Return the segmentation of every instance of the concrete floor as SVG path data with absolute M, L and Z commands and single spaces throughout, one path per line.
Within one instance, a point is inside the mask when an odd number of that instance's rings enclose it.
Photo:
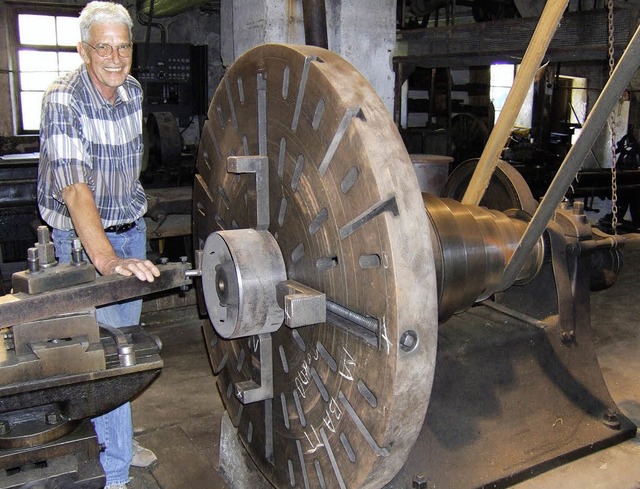
M 145 313 L 143 317 L 147 330 L 158 335 L 164 343 L 163 356 L 165 366 L 159 378 L 133 402 L 134 424 L 138 441 L 155 451 L 160 461 L 152 470 L 133 469 L 130 489 L 209 489 L 250 487 L 246 480 L 238 481 L 231 485 L 226 483 L 218 469 L 220 430 L 223 409 L 209 364 L 201 332 L 201 323 L 193 306 L 162 312 Z M 636 423 L 640 425 L 640 384 L 637 373 L 640 369 L 640 333 L 638 329 L 640 313 L 640 299 L 638 288 L 640 273 L 640 241 L 626 246 L 624 269 L 615 286 L 605 291 L 592 294 L 592 313 L 598 354 L 605 380 L 621 411 Z M 564 488 L 640 489 L 640 438 L 636 438 L 555 469 L 515 486 L 520 489 Z M 251 482 L 252 489 L 260 489 L 260 485 Z

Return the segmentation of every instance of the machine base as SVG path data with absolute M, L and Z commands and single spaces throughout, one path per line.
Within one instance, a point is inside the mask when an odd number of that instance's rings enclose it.
M 98 442 L 92 425 L 89 420 L 85 420 L 71 433 L 53 442 L 35 447 L 16 449 L 0 450 L 0 489 L 16 489 L 22 487 L 41 487 L 37 484 L 47 484 L 46 487 L 97 489 L 104 487 L 105 477 L 99 459 Z
M 455 488 L 506 487 L 565 463 L 633 437 L 637 427 L 619 412 L 606 387 L 587 332 L 583 332 L 582 339 L 572 346 L 554 346 L 559 333 L 553 326 L 545 330 L 520 321 L 481 305 L 454 317 L 440 327 L 434 385 L 425 423 L 405 466 L 388 485 L 387 489 L 411 487 L 416 478 L 421 481 L 420 487 Z

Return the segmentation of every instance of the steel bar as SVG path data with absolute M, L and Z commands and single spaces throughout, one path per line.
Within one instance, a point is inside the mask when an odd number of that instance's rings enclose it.
M 505 315 L 516 319 L 535 327 L 543 330 L 547 329 L 549 325 L 543 321 L 537 319 L 532 316 L 525 314 L 510 307 L 488 300 L 486 300 L 478 304 L 499 312 Z
M 158 265 L 161 275 L 152 282 L 143 282 L 134 277 L 124 277 L 117 275 L 97 277 L 95 282 L 31 295 L 22 293 L 5 296 L 0 304 L 0 328 L 51 317 L 60 314 L 86 310 L 93 307 L 120 301 L 182 286 L 191 284 L 191 280 L 187 278 L 185 272 L 191 265 L 187 263 L 171 263 L 164 265 Z
M 640 28 L 638 28 L 586 120 L 579 138 L 569 151 L 548 189 L 504 271 L 502 282 L 503 289 L 509 287 L 514 281 L 536 242 L 540 238 L 557 207 L 563 199 L 571 183 L 583 163 L 586 156 L 607 121 L 621 94 L 627 87 L 631 79 L 640 65 Z
M 505 104 L 491 133 L 462 201 L 462 204 L 479 205 L 499 159 L 500 154 L 510 134 L 517 116 L 531 84 L 562 17 L 562 15 L 570 0 L 558 0 L 551 2 L 547 2 L 516 75 L 513 85 L 507 97 Z
M 378 323 L 378 319 L 370 316 L 365 316 L 334 302 L 327 300 L 326 305 L 327 310 L 341 317 L 342 318 L 352 322 L 357 325 L 375 333 L 377 333 L 379 328 Z

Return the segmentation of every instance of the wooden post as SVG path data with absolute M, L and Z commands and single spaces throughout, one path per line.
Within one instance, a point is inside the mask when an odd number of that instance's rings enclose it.
M 524 56 L 515 77 L 514 83 L 508 95 L 501 113 L 482 153 L 469 185 L 462 200 L 462 204 L 478 205 L 481 200 L 488 185 L 502 150 L 507 142 L 517 116 L 531 84 L 547 50 L 549 44 L 567 7 L 569 0 L 548 0 L 545 6 Z

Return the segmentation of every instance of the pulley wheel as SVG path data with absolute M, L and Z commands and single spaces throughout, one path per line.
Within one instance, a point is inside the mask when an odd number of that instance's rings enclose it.
M 523 210 L 532 217 L 538 205 L 528 185 L 522 176 L 513 166 L 502 160 L 498 160 L 496 167 L 479 205 L 494 210 L 505 211 L 511 209 Z M 443 197 L 461 201 L 477 166 L 479 159 L 475 158 L 464 161 L 450 173 L 442 193 Z
M 310 488 L 381 488 L 402 467 L 420 431 L 428 405 L 434 370 L 437 333 L 436 279 L 427 219 L 411 160 L 386 108 L 367 81 L 350 65 L 334 53 L 311 46 L 264 45 L 248 51 L 230 67 L 215 94 L 202 135 L 194 187 L 194 244 L 202 250 L 211 232 L 249 228 L 268 230 L 274 237 L 283 258 L 287 278 L 327 295 L 327 322 L 292 329 L 283 325 L 273 333 L 228 339 L 216 335 L 211 324 L 204 324 L 207 344 L 225 406 L 243 442 L 259 469 L 275 487 Z M 260 384 L 261 341 L 266 337 L 271 345 L 273 396 L 265 400 L 242 404 L 234 394 L 235 386 L 252 380 Z M 256 174 L 228 172 L 228 157 L 268 158 L 268 198 L 258 184 Z

